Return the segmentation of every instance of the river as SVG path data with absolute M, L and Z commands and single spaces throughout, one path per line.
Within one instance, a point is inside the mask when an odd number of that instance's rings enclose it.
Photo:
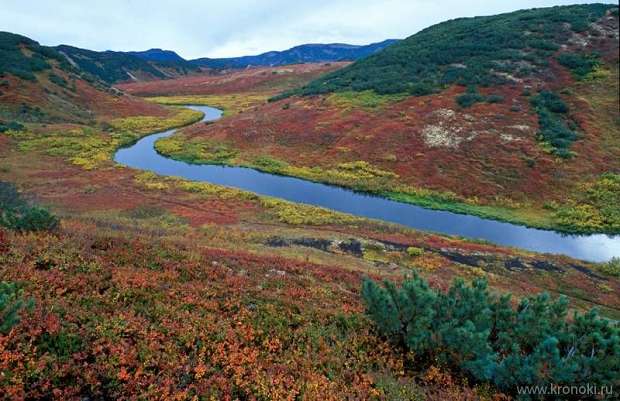
M 620 257 L 620 236 L 609 236 L 604 234 L 582 235 L 569 235 L 552 231 L 538 229 L 467 215 L 428 209 L 334 186 L 307 181 L 302 179 L 265 173 L 250 168 L 191 164 L 164 157 L 155 151 L 154 145 L 157 140 L 175 134 L 173 129 L 144 137 L 131 146 L 119 149 L 115 155 L 115 161 L 129 167 L 153 172 L 165 176 L 175 176 L 194 181 L 202 181 L 236 188 L 300 203 L 309 204 L 355 215 L 399 224 L 419 230 L 486 240 L 496 244 L 521 248 L 542 253 L 564 254 L 576 258 L 594 262 L 606 261 L 615 256 Z M 208 106 L 186 106 L 204 113 L 203 121 L 215 121 L 221 117 L 222 111 Z

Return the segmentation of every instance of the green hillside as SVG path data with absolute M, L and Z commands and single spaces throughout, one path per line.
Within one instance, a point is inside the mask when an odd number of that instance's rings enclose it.
M 148 60 L 138 55 L 127 52 L 105 51 L 101 52 L 83 49 L 71 46 L 61 45 L 55 48 L 67 57 L 77 66 L 82 70 L 96 77 L 109 84 L 126 81 L 147 79 L 161 79 L 185 75 L 190 72 L 194 72 L 199 69 L 184 60 L 168 60 L 160 61 Z
M 591 23 L 602 17 L 610 10 L 617 15 L 618 7 L 614 5 L 590 4 L 525 10 L 493 16 L 455 19 L 429 27 L 410 37 L 348 67 L 315 80 L 298 92 L 306 95 L 332 92 L 373 90 L 379 94 L 396 93 L 409 93 L 413 95 L 421 95 L 431 93 L 451 84 L 476 85 L 487 86 L 506 82 L 507 76 L 520 77 L 527 76 L 547 66 L 550 58 L 576 33 L 587 31 Z M 594 67 L 596 55 L 571 54 L 559 60 L 582 74 Z
M 36 72 L 48 70 L 52 68 L 50 61 L 54 60 L 64 69 L 70 69 L 69 65 L 64 57 L 52 48 L 39 45 L 36 41 L 23 36 L 7 32 L 0 32 L 0 78 L 6 74 L 11 74 L 22 79 L 30 80 L 34 80 Z

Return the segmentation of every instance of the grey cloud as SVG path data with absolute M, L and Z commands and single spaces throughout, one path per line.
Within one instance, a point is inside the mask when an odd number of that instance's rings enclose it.
M 518 9 L 575 3 L 581 1 L 569 0 L 466 0 L 386 0 L 382 1 L 360 0 L 297 0 L 264 0 L 258 1 L 236 0 L 215 1 L 195 0 L 158 1 L 138 0 L 117 0 L 95 1 L 73 0 L 54 1 L 46 0 L 4 0 L 0 17 L 0 29 L 22 34 L 48 45 L 67 44 L 97 50 L 141 50 L 154 47 L 173 49 L 186 58 L 234 56 L 258 53 L 271 50 L 280 50 L 303 43 L 336 42 L 363 44 L 390 38 L 404 38 L 434 23 L 457 17 L 494 14 Z

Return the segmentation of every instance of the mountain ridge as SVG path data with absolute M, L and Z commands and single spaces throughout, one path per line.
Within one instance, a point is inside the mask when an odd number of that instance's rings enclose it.
M 366 45 L 353 45 L 341 43 L 331 43 L 327 44 L 313 43 L 299 45 L 282 51 L 271 51 L 255 55 L 237 57 L 221 58 L 201 58 L 189 61 L 195 65 L 216 69 L 237 68 L 245 68 L 251 66 L 273 66 L 312 62 L 354 61 L 373 54 L 399 41 L 398 39 L 387 39 L 383 41 Z

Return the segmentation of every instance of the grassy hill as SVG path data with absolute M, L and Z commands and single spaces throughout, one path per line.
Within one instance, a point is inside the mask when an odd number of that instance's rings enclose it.
M 0 76 L 11 74 L 17 77 L 27 80 L 34 80 L 36 72 L 52 70 L 52 62 L 56 62 L 61 68 L 66 70 L 70 69 L 68 62 L 59 53 L 48 47 L 41 46 L 35 41 L 23 36 L 7 32 L 0 32 Z
M 456 19 L 432 26 L 346 68 L 318 79 L 300 90 L 304 94 L 373 90 L 379 94 L 406 93 L 417 95 L 432 93 L 453 84 L 486 86 L 510 82 L 514 79 L 543 73 L 548 66 L 552 57 L 560 50 L 558 61 L 575 68 L 578 74 L 586 74 L 594 64 L 596 54 L 575 53 L 562 47 L 569 44 L 575 33 L 587 31 L 591 24 L 611 10 L 617 15 L 618 7 L 614 5 L 591 4 L 526 10 L 493 16 Z

